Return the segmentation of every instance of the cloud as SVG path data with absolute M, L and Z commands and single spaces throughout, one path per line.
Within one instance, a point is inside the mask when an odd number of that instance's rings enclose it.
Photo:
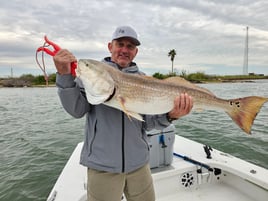
M 45 34 L 52 40 L 62 47 L 70 50 L 79 58 L 91 58 L 99 60 L 108 55 L 107 45 L 116 26 L 126 24 L 134 27 L 137 31 L 142 44 L 139 48 L 139 53 L 135 60 L 145 73 L 164 72 L 170 71 L 171 65 L 170 58 L 166 55 L 170 49 L 176 49 L 175 68 L 186 70 L 190 72 L 201 70 L 206 73 L 221 74 L 242 74 L 242 70 L 246 31 L 244 27 L 249 26 L 249 68 L 251 72 L 268 74 L 267 62 L 268 42 L 268 31 L 267 14 L 268 4 L 265 0 L 238 0 L 234 1 L 228 0 L 212 0 L 208 1 L 200 0 L 175 1 L 171 0 L 140 0 L 123 2 L 118 0 L 99 1 L 95 0 L 62 0 L 56 1 L 52 0 L 40 1 L 30 0 L 26 1 L 16 0 L 12 1 L 2 1 L 0 11 L 1 22 L 0 27 L 0 78 L 3 74 L 3 69 L 13 66 L 25 72 L 32 71 L 37 68 L 35 61 L 35 49 L 43 44 L 43 38 Z M 48 69 L 53 72 L 54 68 L 51 57 L 45 57 L 48 64 Z

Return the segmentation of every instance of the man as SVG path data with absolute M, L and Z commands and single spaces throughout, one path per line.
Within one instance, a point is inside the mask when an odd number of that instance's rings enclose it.
M 54 62 L 58 72 L 56 82 L 60 99 L 65 110 L 74 117 L 80 118 L 86 115 L 85 136 L 84 146 L 82 150 L 80 163 L 88 168 L 88 201 L 120 201 L 123 193 L 126 197 L 128 201 L 154 201 L 155 197 L 152 179 L 149 166 L 149 147 L 146 141 L 146 131 L 154 128 L 158 129 L 162 129 L 169 125 L 171 121 L 189 113 L 193 105 L 192 98 L 186 94 L 182 94 L 174 100 L 174 108 L 168 114 L 154 115 L 143 115 L 144 123 L 132 118 L 131 120 L 121 111 L 103 104 L 95 105 L 89 104 L 86 98 L 82 83 L 79 79 L 75 79 L 70 73 L 70 63 L 77 60 L 68 50 L 63 49 L 54 56 Z M 108 49 L 112 55 L 103 59 L 104 62 L 121 71 L 127 73 L 143 74 L 133 61 L 138 52 L 139 41 L 135 30 L 128 26 L 121 26 L 116 29 L 112 36 L 112 40 L 108 44 Z

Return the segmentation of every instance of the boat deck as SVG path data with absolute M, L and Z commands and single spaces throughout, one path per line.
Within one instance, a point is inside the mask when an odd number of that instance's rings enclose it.
M 181 166 L 179 167 L 183 169 L 178 170 L 174 166 L 175 170 L 169 170 L 162 172 L 167 174 L 162 177 L 160 176 L 161 172 L 157 172 L 157 173 L 153 175 L 155 186 L 157 201 L 203 201 L 201 200 L 210 201 L 254 201 L 261 200 L 265 201 L 264 198 L 268 196 L 268 191 L 260 188 L 254 185 L 246 180 L 242 180 L 238 177 L 230 173 L 223 171 L 219 176 L 211 175 L 205 171 L 202 177 L 200 182 L 198 177 L 196 173 L 197 167 L 190 164 L 185 163 L 185 161 L 179 161 L 174 163 L 171 167 L 175 164 L 175 166 Z M 193 178 L 192 185 L 186 186 L 182 181 L 182 175 L 186 174 L 192 174 Z M 181 160 L 180 158 L 175 160 Z M 250 189 L 248 191 L 245 189 Z
M 200 201 L 204 200 L 209 201 L 268 201 L 268 170 L 221 152 L 214 149 L 212 153 L 212 159 L 207 159 L 203 149 L 203 145 L 189 140 L 180 136 L 176 136 L 174 147 L 174 152 L 190 158 L 199 161 L 199 165 L 193 163 L 179 157 L 174 156 L 172 165 L 154 169 L 152 171 L 157 201 Z M 47 201 L 86 201 L 87 176 L 87 169 L 79 164 L 80 154 L 83 143 L 79 143 L 70 158 L 63 170 L 49 196 Z M 201 173 L 197 172 L 201 169 Z

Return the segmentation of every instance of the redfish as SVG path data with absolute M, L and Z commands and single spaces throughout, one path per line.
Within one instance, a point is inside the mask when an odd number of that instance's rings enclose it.
M 233 99 L 222 99 L 216 96 L 210 91 L 189 82 L 179 77 L 173 77 L 163 80 L 161 80 L 151 77 L 140 75 L 124 73 L 102 62 L 88 59 L 80 59 L 76 71 L 77 76 L 82 82 L 85 89 L 88 102 L 95 105 L 98 104 L 104 104 L 119 109 L 126 113 L 129 117 L 133 117 L 139 120 L 143 121 L 141 114 L 146 114 L 151 115 L 168 113 L 174 106 L 174 100 L 180 93 L 186 93 L 193 97 L 194 108 L 206 110 L 220 110 L 225 111 L 240 128 L 247 133 L 250 134 L 252 125 L 254 120 L 264 103 L 268 101 L 267 97 L 251 96 Z

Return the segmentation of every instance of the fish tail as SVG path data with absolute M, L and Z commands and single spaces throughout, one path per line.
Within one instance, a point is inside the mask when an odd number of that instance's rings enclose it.
M 251 96 L 247 97 L 229 100 L 228 99 L 230 107 L 226 112 L 240 128 L 248 134 L 251 134 L 251 128 L 255 118 L 260 110 L 264 103 L 268 101 L 268 98 L 255 96 Z

